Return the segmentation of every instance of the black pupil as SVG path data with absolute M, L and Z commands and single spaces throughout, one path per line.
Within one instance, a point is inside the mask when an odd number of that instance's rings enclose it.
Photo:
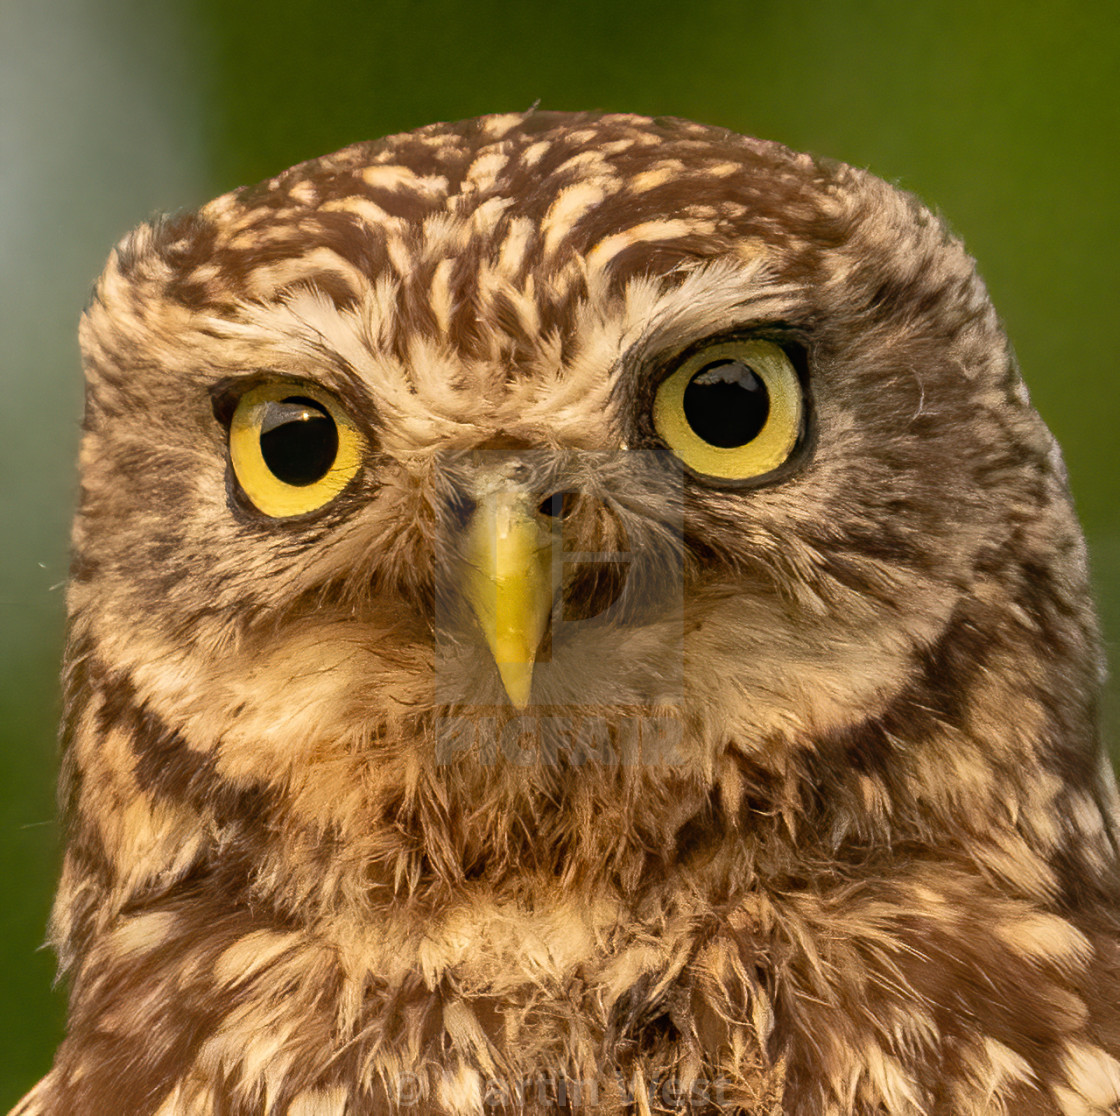
M 756 438 L 766 424 L 770 408 L 769 396 L 763 380 L 752 368 L 740 361 L 731 359 L 709 363 L 693 376 L 684 392 L 683 405 L 687 423 L 699 437 L 712 446 L 726 448 L 742 446 Z
M 263 458 L 270 471 L 281 481 L 291 486 L 306 486 L 314 483 L 327 474 L 334 462 L 338 452 L 338 431 L 334 421 L 322 405 L 307 397 L 294 396 L 266 404 L 261 424 L 260 445 Z

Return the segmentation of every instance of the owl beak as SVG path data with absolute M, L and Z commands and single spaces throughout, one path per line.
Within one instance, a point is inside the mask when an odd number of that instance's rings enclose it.
M 480 624 L 512 705 L 523 709 L 529 701 L 534 664 L 551 615 L 553 595 L 552 565 L 555 540 L 553 530 L 528 493 L 509 488 L 484 494 L 478 500 L 467 530 L 463 592 Z

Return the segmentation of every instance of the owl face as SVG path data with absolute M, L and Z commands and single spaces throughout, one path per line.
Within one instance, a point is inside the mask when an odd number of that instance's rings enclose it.
M 491 856 L 512 858 L 513 828 L 542 833 L 562 860 L 586 840 L 588 813 L 635 818 L 639 844 L 665 848 L 735 753 L 775 773 L 886 710 L 953 633 L 975 631 L 988 568 L 1027 536 L 1043 555 L 1075 545 L 1052 443 L 1028 404 L 983 288 L 963 250 L 919 204 L 867 175 L 691 123 L 533 114 L 430 129 L 344 150 L 212 203 L 196 214 L 142 228 L 116 250 L 81 327 L 91 385 L 71 604 L 77 641 L 92 641 L 175 740 L 137 768 L 179 809 L 210 815 L 221 794 L 258 795 L 285 820 L 271 826 L 310 848 L 332 833 L 376 879 L 418 878 L 417 855 L 454 879 Z M 384 819 L 433 802 L 406 852 L 383 835 Z M 272 864 L 274 841 L 254 853 Z
M 921 204 L 865 173 L 686 121 L 534 112 L 437 126 L 338 152 L 134 233 L 115 249 L 81 325 L 88 389 L 71 588 L 64 782 L 72 823 L 52 937 L 74 979 L 70 1038 L 24 1112 L 383 1112 L 406 1071 L 430 1113 L 481 1114 L 484 1074 L 593 1076 L 610 1067 L 630 1083 L 718 1077 L 725 1108 L 795 1113 L 1090 1112 L 1118 1100 L 1116 793 L 1094 739 L 1097 645 L 1080 541 L 1056 447 L 1029 402 L 984 289 L 962 247 Z M 631 1103 L 611 1085 L 605 1113 Z

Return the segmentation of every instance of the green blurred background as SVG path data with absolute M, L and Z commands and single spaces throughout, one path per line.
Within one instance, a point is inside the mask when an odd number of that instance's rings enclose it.
M 1013 339 L 1037 405 L 1065 447 L 1075 495 L 1088 534 L 1107 635 L 1113 648 L 1120 635 L 1120 509 L 1116 468 L 1120 405 L 1115 329 L 1119 294 L 1120 10 L 1114 0 L 909 2 L 905 0 L 698 0 L 645 3 L 604 0 L 359 0 L 333 5 L 322 0 L 0 0 L 0 458 L 0 866 L 0 1112 L 45 1071 L 60 1033 L 63 1000 L 51 987 L 54 960 L 41 944 L 58 856 L 53 800 L 57 663 L 61 649 L 66 545 L 81 398 L 74 325 L 90 284 L 114 240 L 152 212 L 186 206 L 339 146 L 439 120 L 527 108 L 630 110 L 692 117 L 862 165 L 919 194 L 943 212 L 975 253 Z M 1110 740 L 1120 740 L 1120 698 L 1114 682 L 1105 701 Z

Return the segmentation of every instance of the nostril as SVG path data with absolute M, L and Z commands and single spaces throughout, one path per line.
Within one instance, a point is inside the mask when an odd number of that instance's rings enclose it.
M 554 518 L 563 518 L 570 515 L 575 503 L 575 493 L 560 491 L 545 498 L 538 507 L 538 514 Z

